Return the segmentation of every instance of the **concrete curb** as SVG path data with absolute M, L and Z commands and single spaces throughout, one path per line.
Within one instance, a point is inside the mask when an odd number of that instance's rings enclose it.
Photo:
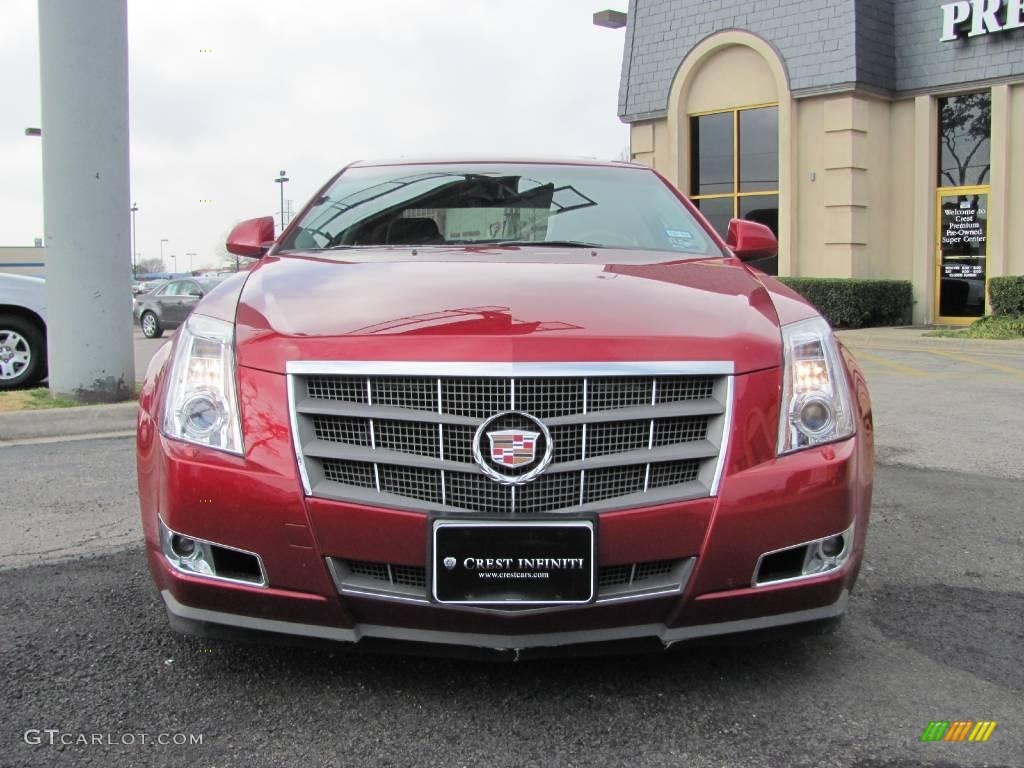
M 99 405 L 43 410 L 28 410 L 0 414 L 0 442 L 57 437 L 64 437 L 135 430 L 138 404 L 133 401 L 110 405 Z

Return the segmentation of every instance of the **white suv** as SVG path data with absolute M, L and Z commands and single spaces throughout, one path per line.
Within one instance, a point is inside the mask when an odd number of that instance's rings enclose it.
M 46 282 L 41 278 L 0 273 L 0 391 L 35 384 L 47 377 L 46 326 Z

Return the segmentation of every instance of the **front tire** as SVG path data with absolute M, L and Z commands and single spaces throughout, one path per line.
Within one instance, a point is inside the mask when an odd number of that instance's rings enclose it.
M 150 311 L 145 311 L 140 318 L 140 325 L 145 337 L 153 339 L 160 338 L 163 334 L 163 329 L 158 319 L 154 313 Z
M 35 385 L 47 376 L 47 355 L 45 330 L 38 324 L 22 316 L 5 314 L 0 316 L 0 391 Z

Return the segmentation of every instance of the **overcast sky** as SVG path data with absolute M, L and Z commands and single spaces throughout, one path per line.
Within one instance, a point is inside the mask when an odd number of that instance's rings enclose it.
M 297 210 L 333 172 L 351 160 L 409 155 L 486 152 L 621 158 L 628 144 L 628 130 L 615 115 L 624 31 L 593 27 L 591 14 L 608 7 L 624 10 L 627 0 L 294 0 L 129 0 L 132 196 L 139 207 L 137 236 L 140 258 L 159 256 L 159 238 L 169 238 L 164 255 L 178 254 L 177 268 L 187 269 L 186 251 L 199 253 L 195 266 L 213 261 L 217 244 L 236 220 L 278 212 L 277 171 L 287 170 L 286 196 Z M 23 130 L 40 124 L 37 5 L 33 0 L 0 0 L 0 169 L 0 245 L 31 245 L 43 232 L 40 144 Z

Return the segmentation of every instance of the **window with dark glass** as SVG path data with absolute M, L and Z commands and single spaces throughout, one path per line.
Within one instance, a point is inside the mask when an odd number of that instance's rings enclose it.
M 937 255 L 938 317 L 956 322 L 984 316 L 987 280 L 988 224 L 991 160 L 991 94 L 986 91 L 941 98 L 938 102 L 938 147 L 937 214 L 939 229 Z
M 938 187 L 957 187 L 986 185 L 990 183 L 990 165 L 991 97 L 988 91 L 939 99 L 939 164 Z
M 779 167 L 779 151 L 778 107 L 774 106 L 752 107 L 691 116 L 690 169 L 690 196 L 715 229 L 724 237 L 731 218 L 743 218 L 766 224 L 778 235 Z M 775 261 L 757 266 L 767 271 L 776 272 Z

